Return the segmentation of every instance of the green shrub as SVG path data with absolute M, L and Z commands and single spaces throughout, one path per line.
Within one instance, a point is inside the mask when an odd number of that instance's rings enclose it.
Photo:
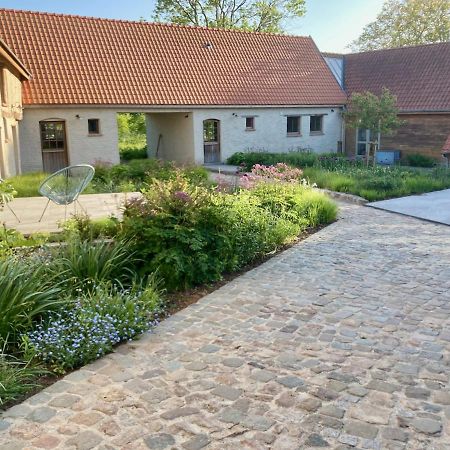
M 59 305 L 65 301 L 60 298 L 61 289 L 57 287 L 52 287 L 52 280 L 45 276 L 42 266 L 31 267 L 17 260 L 10 258 L 0 259 L 0 342 L 11 342 L 13 345 L 17 343 L 17 339 L 19 334 L 26 331 L 31 327 L 33 320 L 49 310 Z
M 153 277 L 144 284 L 135 285 L 129 290 L 125 290 L 106 284 L 100 284 L 90 293 L 80 296 L 73 307 L 65 311 L 57 312 L 51 314 L 23 338 L 29 353 L 42 360 L 53 370 L 59 373 L 81 366 L 104 355 L 112 350 L 113 346 L 123 341 L 135 338 L 155 325 L 164 311 L 164 306 Z
M 144 198 L 131 200 L 126 206 L 122 228 L 125 238 L 135 241 L 135 250 L 141 261 L 143 273 L 157 270 L 168 289 L 175 290 L 219 280 L 224 272 L 235 270 L 291 241 L 305 228 L 331 219 L 333 215 L 331 202 L 319 193 L 312 194 L 309 189 L 295 183 L 291 184 L 279 183 L 275 185 L 263 183 L 254 190 L 227 194 L 192 184 L 180 173 L 175 179 L 165 183 L 154 179 L 148 190 L 144 190 Z
M 243 166 L 249 172 L 255 164 L 259 164 L 268 166 L 275 165 L 278 163 L 285 163 L 292 166 L 300 168 L 309 167 L 313 166 L 317 160 L 317 154 L 310 150 L 301 150 L 284 153 L 254 152 L 238 152 L 229 157 L 227 161 L 228 164 Z
M 147 150 L 147 146 L 141 147 L 135 147 L 121 146 L 119 151 L 120 155 L 120 159 L 124 161 L 128 161 L 136 159 L 144 159 L 148 158 Z
M 68 220 L 63 225 L 64 240 L 68 241 L 79 240 L 84 241 L 102 238 L 111 238 L 116 236 L 120 227 L 120 223 L 118 219 L 113 217 L 93 220 L 88 216 L 83 214 L 79 214 Z
M 119 285 L 130 283 L 134 275 L 133 268 L 135 261 L 128 242 L 124 241 L 111 242 L 107 241 L 86 241 L 75 239 L 53 251 L 50 261 L 46 267 L 47 272 L 57 280 L 63 286 L 71 292 L 90 292 L 97 284 L 109 281 Z
M 406 157 L 407 164 L 414 167 L 419 167 L 430 168 L 435 166 L 436 165 L 436 161 L 435 159 L 428 156 L 417 153 L 415 154 L 408 154 Z

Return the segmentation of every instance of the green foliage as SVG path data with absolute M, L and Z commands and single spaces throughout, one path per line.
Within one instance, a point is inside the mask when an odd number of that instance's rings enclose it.
M 319 187 L 341 192 L 351 193 L 373 201 L 386 199 L 450 188 L 450 171 L 444 168 L 436 168 L 430 171 L 421 171 L 397 167 L 385 167 L 379 166 L 371 167 L 350 165 L 338 165 L 335 169 L 305 168 L 304 173 L 305 177 Z
M 6 204 L 12 201 L 17 194 L 17 192 L 14 188 L 11 183 L 3 181 L 0 181 L 0 210 L 2 210 Z
M 45 270 L 69 292 L 90 292 L 101 282 L 112 282 L 119 285 L 129 283 L 134 275 L 133 268 L 135 261 L 128 242 L 119 240 L 115 242 L 102 241 L 94 242 L 89 240 L 85 241 L 74 239 L 65 245 L 63 244 L 53 251 L 50 261 Z
M 93 220 L 88 216 L 80 214 L 65 222 L 63 226 L 64 240 L 69 241 L 74 241 L 78 240 L 83 241 L 87 241 L 102 238 L 111 238 L 117 235 L 120 225 L 119 219 L 113 218 L 106 218 Z
M 38 366 L 32 366 L 30 363 L 21 361 L 6 355 L 4 353 L 0 353 L 0 409 L 7 407 L 8 403 L 12 402 L 18 399 L 27 392 L 39 386 L 37 379 L 47 371 Z
M 316 225 L 323 220 L 332 220 L 333 213 L 324 213 L 321 208 L 332 208 L 321 194 L 310 195 L 308 189 L 296 183 L 291 185 L 280 183 L 277 188 L 259 188 L 252 191 L 240 191 L 234 194 L 221 193 L 203 186 L 194 185 L 180 175 L 174 179 L 164 183 L 154 179 L 148 190 L 144 191 L 144 198 L 130 201 L 126 207 L 123 228 L 124 237 L 134 240 L 136 252 L 142 262 L 143 273 L 156 271 L 163 279 L 167 288 L 173 290 L 211 282 L 218 280 L 224 272 L 235 270 L 291 241 L 307 226 Z M 310 202 L 322 205 L 315 213 Z
M 187 0 L 176 1 L 172 0 L 157 0 L 154 17 L 156 21 L 176 23 L 182 25 L 192 25 L 216 28 L 239 29 L 250 31 L 281 33 L 283 29 L 282 25 L 284 20 L 291 17 L 302 17 L 305 13 L 305 0 L 244 0 L 240 2 L 235 2 L 231 0 L 200 0 L 196 2 L 191 2 Z
M 8 229 L 4 226 L 0 228 L 0 258 L 8 255 L 10 256 L 15 253 L 15 249 L 22 247 L 31 247 L 40 246 L 44 244 L 48 239 L 48 235 L 41 233 L 36 233 L 27 237 L 26 237 L 21 233 L 13 229 Z
M 120 155 L 120 159 L 123 161 L 128 161 L 136 159 L 144 159 L 148 157 L 147 152 L 147 148 L 145 144 L 142 146 L 138 146 L 126 145 L 120 146 L 119 151 Z
M 32 197 L 39 196 L 38 189 L 40 185 L 48 175 L 41 172 L 34 173 L 29 173 L 21 175 L 16 176 L 8 179 L 8 183 L 13 186 L 14 190 L 17 192 L 16 197 Z
M 88 363 L 111 351 L 113 346 L 123 341 L 133 339 L 156 324 L 164 311 L 164 307 L 154 279 L 150 278 L 146 283 L 134 285 L 128 291 L 106 284 L 97 285 L 93 291 L 77 298 L 74 306 L 66 310 L 52 313 L 23 338 L 29 353 L 42 360 L 57 373 L 62 373 Z
M 375 21 L 365 26 L 361 35 L 351 45 L 352 51 L 365 51 L 425 44 L 440 42 L 446 42 L 450 40 L 450 0 L 386 0 Z
M 435 159 L 425 155 L 419 154 L 409 154 L 406 158 L 408 165 L 415 167 L 419 167 L 430 168 L 435 166 L 436 165 L 436 161 Z
M 379 132 L 386 135 L 392 134 L 394 130 L 402 125 L 402 121 L 398 120 L 398 110 L 396 106 L 396 97 L 390 93 L 389 89 L 383 88 L 380 96 L 377 96 L 368 91 L 363 93 L 352 93 L 348 107 L 348 111 L 344 113 L 345 122 L 351 128 L 369 129 L 375 133 Z
M 60 297 L 61 289 L 54 284 L 45 274 L 42 266 L 29 266 L 22 262 L 11 258 L 0 259 L 0 342 L 4 342 L 8 341 L 13 345 L 17 343 L 18 335 L 28 329 L 35 318 L 64 302 Z
M 250 171 L 254 165 L 259 164 L 268 166 L 275 165 L 278 163 L 285 163 L 292 166 L 301 168 L 313 166 L 316 162 L 318 157 L 317 154 L 310 150 L 301 150 L 285 153 L 253 152 L 239 152 L 235 153 L 230 157 L 228 158 L 227 163 L 233 165 L 242 166 L 245 170 Z

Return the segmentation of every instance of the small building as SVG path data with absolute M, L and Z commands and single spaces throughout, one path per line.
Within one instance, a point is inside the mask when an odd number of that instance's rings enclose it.
M 399 150 L 403 159 L 409 154 L 419 153 L 442 161 L 441 151 L 445 141 L 450 132 L 450 42 L 442 43 L 342 55 L 325 53 L 324 56 L 330 68 L 349 96 L 366 91 L 379 95 L 384 87 L 397 97 L 397 106 L 399 110 L 399 118 L 405 123 L 391 136 L 381 136 L 380 150 Z M 345 151 L 350 156 L 365 156 L 370 141 L 377 138 L 370 135 L 369 130 L 359 129 L 345 129 Z
M 23 118 L 20 128 L 21 167 L 23 171 L 53 171 L 71 163 L 119 162 L 117 114 L 124 112 L 146 113 L 147 142 L 150 155 L 179 162 L 200 164 L 222 162 L 235 152 L 248 150 L 285 151 L 309 148 L 321 152 L 337 151 L 342 145 L 342 111 L 347 98 L 311 38 L 162 24 L 103 19 L 5 9 L 0 9 L 0 36 L 29 70 L 33 77 L 23 80 Z
M 5 178 L 21 172 L 21 164 L 18 123 L 22 118 L 23 114 L 22 103 L 22 82 L 30 79 L 30 74 L 17 57 L 1 38 L 0 40 L 0 178 Z

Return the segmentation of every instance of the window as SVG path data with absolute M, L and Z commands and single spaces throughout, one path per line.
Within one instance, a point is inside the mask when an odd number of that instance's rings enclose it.
M 91 135 L 99 135 L 100 133 L 100 123 L 99 119 L 88 119 L 88 134 Z
M 251 131 L 255 130 L 255 117 L 246 117 L 245 120 L 245 127 L 246 131 Z
M 287 134 L 290 135 L 299 135 L 300 133 L 300 116 L 287 116 Z
M 369 149 L 371 140 L 372 140 L 372 134 L 370 130 L 364 129 L 360 129 L 358 128 L 356 132 L 356 155 L 359 156 L 365 156 L 367 153 Z
M 315 115 L 310 117 L 310 133 L 313 134 L 321 134 L 323 131 L 323 116 L 321 115 Z

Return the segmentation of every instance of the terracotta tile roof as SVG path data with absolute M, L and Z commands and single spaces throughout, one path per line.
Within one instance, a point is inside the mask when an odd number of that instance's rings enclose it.
M 0 56 L 15 68 L 19 74 L 22 79 L 29 79 L 31 75 L 30 74 L 27 69 L 12 51 L 0 37 Z
M 354 92 L 370 91 L 378 95 L 381 91 L 382 87 L 386 87 L 397 96 L 397 104 L 400 110 L 405 112 L 412 111 L 450 111 L 450 43 L 441 43 L 418 46 L 351 54 L 345 56 L 345 88 L 349 95 Z
M 132 105 L 341 105 L 346 99 L 311 38 L 276 35 L 124 21 L 4 9 L 0 9 L 0 35 L 30 70 L 33 78 L 24 84 L 24 104 L 109 104 Z

